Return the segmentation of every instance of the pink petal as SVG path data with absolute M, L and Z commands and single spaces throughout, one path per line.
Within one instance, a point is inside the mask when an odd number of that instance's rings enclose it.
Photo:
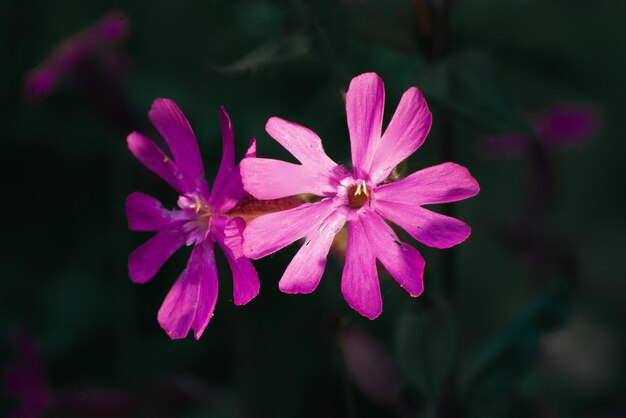
M 244 305 L 258 295 L 260 287 L 259 277 L 254 267 L 248 258 L 244 257 L 242 248 L 243 240 L 242 234 L 246 225 L 242 218 L 238 217 L 228 220 L 222 228 L 218 227 L 218 231 L 215 235 L 217 241 L 225 255 L 231 269 L 233 276 L 233 300 L 236 305 Z
M 175 229 L 161 231 L 141 246 L 131 253 L 129 260 L 129 275 L 132 281 L 138 283 L 145 283 L 151 279 L 168 259 L 184 244 L 185 240 L 180 231 Z
M 244 156 L 244 158 L 255 158 L 256 156 L 256 140 L 255 138 L 251 138 L 248 148 Z
M 369 175 L 374 183 L 378 183 L 386 179 L 395 167 L 418 149 L 423 143 L 430 130 L 432 117 L 424 97 L 417 88 L 413 87 L 404 93 L 388 127 L 380 140 L 370 145 L 370 151 L 373 155 Z
M 286 293 L 309 293 L 314 291 L 319 283 L 324 271 L 329 250 L 335 235 L 343 226 L 347 216 L 341 211 L 335 210 L 315 229 L 306 237 L 305 242 L 289 264 L 279 283 L 279 289 Z
M 396 224 L 405 230 L 415 239 L 428 246 L 436 248 L 449 248 L 462 242 L 470 235 L 471 231 L 470 227 L 458 219 L 439 214 L 420 207 L 416 205 L 394 202 L 380 201 L 376 201 L 376 210 L 385 218 Z
M 278 142 L 294 156 L 299 161 L 305 166 L 315 167 L 321 172 L 331 172 L 335 170 L 337 164 L 328 157 L 323 148 L 321 140 L 314 132 L 303 126 L 285 120 L 277 117 L 271 117 L 266 124 L 266 130 L 270 136 Z
M 371 162 L 371 154 L 370 147 L 380 140 L 381 134 L 385 94 L 383 81 L 376 73 L 366 73 L 352 79 L 346 97 L 346 104 L 347 120 L 350 136 L 353 171 L 355 176 L 362 178 L 367 175 Z
M 400 242 L 396 234 L 393 230 L 378 214 L 371 212 L 365 212 L 360 217 L 362 223 L 374 254 L 393 278 L 413 297 L 419 296 L 423 290 L 423 274 L 425 262 L 420 253 L 413 247 L 405 243 Z
M 398 181 L 381 186 L 375 189 L 375 195 L 376 201 L 383 201 L 403 203 L 408 202 L 417 205 L 445 203 L 458 201 L 477 195 L 480 189 L 478 184 L 466 168 L 454 163 L 448 162 L 418 171 Z
M 163 208 L 160 202 L 156 199 L 143 193 L 133 192 L 128 197 L 126 203 L 126 210 L 129 229 L 133 231 L 157 231 L 169 228 L 178 224 L 172 212 Z
M 358 216 L 348 223 L 348 241 L 345 264 L 342 276 L 341 288 L 345 299 L 351 307 L 361 314 L 372 320 L 379 316 L 382 311 L 382 300 L 376 267 L 375 257 L 363 225 Z
M 326 173 L 322 173 L 310 167 L 272 159 L 258 158 L 251 158 L 242 160 L 240 166 L 242 179 L 245 190 L 257 199 L 265 200 L 282 198 L 303 193 L 309 193 L 320 196 L 327 196 L 332 195 L 336 192 L 337 182 L 334 177 Z
M 243 235 L 246 225 L 244 219 L 240 217 L 236 217 L 226 222 L 221 232 L 223 235 L 223 241 L 226 246 L 228 246 L 232 253 L 234 258 L 244 257 L 243 250 Z
M 212 244 L 206 241 L 194 247 L 186 268 L 177 280 L 166 297 L 158 313 L 158 322 L 172 339 L 185 338 L 192 327 L 195 339 L 199 339 L 213 314 L 217 299 L 218 289 L 217 273 Z
M 169 157 L 148 138 L 137 132 L 132 132 L 127 139 L 128 147 L 131 152 L 139 161 L 156 174 L 163 179 L 181 194 L 187 193 L 188 189 L 182 180 L 182 175 L 176 163 Z
M 188 192 L 194 192 L 206 195 L 208 191 L 208 187 L 204 178 L 204 170 L 197 141 L 191 127 L 182 112 L 172 100 L 166 99 L 155 100 L 149 113 L 149 116 L 157 130 L 161 133 L 171 151 L 183 177 L 183 179 L 188 188 Z
M 243 233 L 244 240 L 243 249 L 244 255 L 255 260 L 273 253 L 307 235 L 320 225 L 323 220 L 333 211 L 332 202 L 329 198 L 319 202 L 301 205 L 295 208 L 258 217 L 249 223 Z

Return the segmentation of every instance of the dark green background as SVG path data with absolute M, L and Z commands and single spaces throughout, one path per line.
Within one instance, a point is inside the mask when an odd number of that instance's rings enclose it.
M 469 0 L 453 2 L 447 58 L 431 63 L 410 1 L 279 1 L 111 2 L 3 0 L 0 4 L 1 177 L 3 186 L 0 312 L 1 364 L 10 362 L 9 333 L 19 327 L 27 329 L 43 348 L 49 385 L 57 390 L 107 386 L 127 391 L 137 401 L 139 417 L 319 417 L 446 416 L 445 403 L 459 416 L 617 417 L 624 413 L 624 290 L 625 210 L 624 137 L 626 42 L 624 31 L 626 3 L 614 0 Z M 456 214 L 473 228 L 471 239 L 452 250 L 433 250 L 411 241 L 426 257 L 425 298 L 411 299 L 388 277 L 381 277 L 385 311 L 373 323 L 348 308 L 340 293 L 341 262 L 330 257 L 321 286 L 310 296 L 280 294 L 276 285 L 295 247 L 255 263 L 262 282 L 260 295 L 246 307 L 233 307 L 230 273 L 220 258 L 220 293 L 216 314 L 201 340 L 170 341 L 156 322 L 156 311 L 184 264 L 189 251 L 178 252 L 149 285 L 135 285 L 127 278 L 127 255 L 149 235 L 127 231 L 124 209 L 125 198 L 131 191 L 146 191 L 172 206 L 177 196 L 132 157 L 125 146 L 125 134 L 93 112 L 77 84 L 67 79 L 37 107 L 23 103 L 21 91 L 24 74 L 43 60 L 58 43 L 117 7 L 129 13 L 131 33 L 123 45 L 131 64 L 123 84 L 140 124 L 145 124 L 152 99 L 171 97 L 183 109 L 198 137 L 209 179 L 215 174 L 221 153 L 218 123 L 218 106 L 225 105 L 233 122 L 239 156 L 252 135 L 258 139 L 259 156 L 288 157 L 264 131 L 265 120 L 275 115 L 304 124 L 320 135 L 331 158 L 348 164 L 349 146 L 341 91 L 354 75 L 374 70 L 385 80 L 387 122 L 403 91 L 414 84 L 424 91 L 433 111 L 434 127 L 424 146 L 407 161 L 407 173 L 444 161 L 446 154 L 469 169 L 482 186 L 479 196 L 454 205 Z M 525 129 L 521 114 L 563 101 L 593 104 L 603 111 L 603 129 L 584 148 L 552 154 L 557 181 L 555 202 L 543 215 L 530 218 L 568 262 L 548 261 L 541 272 L 531 266 L 502 227 L 526 208 L 528 164 L 524 159 L 485 160 L 476 150 L 483 135 Z M 405 381 L 400 409 L 377 404 L 354 383 L 343 362 L 336 331 L 338 322 L 366 330 L 400 363 Z M 179 379 L 196 381 L 203 395 L 191 400 L 157 388 Z M 447 273 L 448 252 L 453 254 L 458 282 L 457 298 L 451 301 L 442 285 Z M 12 400 L 1 398 L 0 416 L 12 410 Z M 451 149 L 443 150 L 441 133 L 450 130 Z M 457 354 L 448 362 L 445 349 Z M 531 249 L 542 245 L 530 239 Z

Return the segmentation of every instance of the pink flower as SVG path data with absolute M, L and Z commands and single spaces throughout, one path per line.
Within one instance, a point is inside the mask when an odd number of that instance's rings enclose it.
M 118 51 L 111 48 L 128 35 L 128 18 L 123 12 L 111 12 L 105 16 L 98 22 L 61 43 L 45 61 L 27 75 L 25 83 L 25 92 L 28 98 L 36 101 L 42 99 L 52 91 L 60 79 L 67 73 L 74 70 L 88 58 L 98 56 L 101 66 L 112 72 L 119 72 L 124 66 L 124 60 Z
M 305 242 L 287 268 L 279 283 L 279 288 L 285 293 L 309 293 L 315 290 L 323 273 L 328 252 L 335 234 L 348 222 L 348 243 L 341 285 L 343 295 L 351 307 L 370 319 L 376 318 L 382 311 L 382 301 L 375 262 L 377 258 L 395 280 L 415 298 L 423 291 L 424 260 L 416 249 L 400 241 L 385 219 L 397 224 L 420 242 L 435 248 L 448 248 L 466 240 L 471 229 L 461 221 L 429 211 L 421 206 L 462 200 L 478 194 L 479 186 L 466 169 L 454 163 L 446 163 L 419 171 L 399 181 L 391 182 L 387 180 L 394 167 L 418 149 L 425 140 L 431 125 L 431 114 L 421 93 L 414 86 L 405 92 L 385 133 L 381 135 L 384 101 L 383 81 L 373 72 L 353 78 L 346 97 L 346 108 L 352 155 L 352 172 L 332 161 L 324 152 L 320 138 L 308 128 L 274 117 L 265 125 L 268 133 L 300 161 L 300 165 L 269 159 L 257 158 L 241 161 L 241 171 L 245 189 L 258 199 L 272 199 L 302 193 L 318 195 L 322 200 L 289 210 L 262 216 L 251 221 L 244 232 L 244 255 L 254 259 L 264 257 L 304 237 Z
M 542 145 L 550 149 L 559 149 L 578 146 L 585 144 L 597 133 L 601 125 L 599 111 L 595 108 L 588 105 L 564 104 L 554 104 L 539 115 L 531 115 L 527 118 L 540 140 Z M 497 158 L 519 156 L 528 152 L 535 139 L 528 135 L 521 133 L 513 133 L 511 134 L 488 137 L 481 144 L 483 153 L 488 157 Z
M 193 327 L 195 339 L 199 339 L 213 314 L 218 294 L 217 272 L 214 255 L 214 241 L 218 244 L 225 255 L 233 274 L 234 288 L 234 304 L 245 305 L 259 293 L 259 283 L 258 276 L 251 262 L 243 256 L 241 245 L 245 221 L 240 217 L 232 217 L 226 214 L 243 198 L 248 196 L 243 187 L 239 170 L 235 165 L 233 129 L 228 115 L 222 107 L 219 113 L 224 146 L 221 164 L 211 192 L 204 176 L 204 169 L 195 135 L 182 112 L 173 101 L 166 99 L 156 99 L 149 113 L 150 119 L 165 140 L 173 156 L 168 156 L 148 138 L 134 131 L 128 137 L 128 148 L 143 164 L 171 185 L 179 194 L 178 205 L 180 209 L 171 211 L 164 209 L 158 200 L 136 191 L 128 197 L 126 206 L 129 228 L 134 231 L 157 231 L 156 235 L 132 253 L 129 260 L 129 275 L 135 283 L 145 283 L 152 278 L 171 255 L 184 245 L 194 246 L 186 268 L 170 290 L 158 313 L 158 321 L 171 338 L 184 338 Z M 255 142 L 253 138 L 245 158 L 252 158 L 255 154 Z

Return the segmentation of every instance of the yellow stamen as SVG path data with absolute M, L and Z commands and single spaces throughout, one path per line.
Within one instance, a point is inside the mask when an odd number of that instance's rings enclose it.
M 365 204 L 366 200 L 370 199 L 370 194 L 366 184 L 364 180 L 360 180 L 362 181 L 355 187 L 353 186 L 349 191 L 348 197 L 349 201 L 349 206 L 353 208 L 359 208 Z

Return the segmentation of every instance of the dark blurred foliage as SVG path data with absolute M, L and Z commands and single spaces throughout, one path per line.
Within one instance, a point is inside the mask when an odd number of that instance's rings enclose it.
M 3 0 L 0 4 L 0 84 L 2 124 L 0 163 L 3 185 L 0 313 L 1 367 L 24 363 L 24 349 L 11 347 L 9 336 L 26 329 L 40 352 L 48 407 L 43 416 L 226 417 L 620 417 L 626 415 L 624 237 L 626 233 L 623 123 L 626 57 L 626 3 L 612 0 L 381 0 L 141 2 Z M 405 174 L 449 159 L 468 167 L 482 186 L 479 196 L 444 209 L 467 222 L 474 230 L 469 240 L 453 250 L 435 250 L 416 244 L 427 260 L 424 296 L 414 300 L 383 274 L 384 313 L 373 323 L 349 309 L 340 294 L 341 258 L 330 259 L 319 290 L 308 296 L 281 295 L 276 285 L 295 247 L 255 263 L 262 279 L 261 295 L 245 307 L 232 306 L 232 286 L 225 260 L 218 260 L 221 289 L 216 314 L 201 340 L 170 341 L 155 321 L 157 309 L 186 261 L 187 252 L 179 252 L 148 285 L 133 285 L 127 277 L 126 257 L 147 235 L 127 231 L 123 204 L 130 191 L 141 190 L 175 204 L 168 186 L 134 160 L 126 148 L 125 137 L 134 128 L 151 135 L 146 115 L 153 98 L 173 98 L 187 115 L 198 136 L 210 180 L 215 173 L 220 153 L 218 107 L 224 104 L 233 119 L 239 156 L 252 136 L 259 138 L 259 155 L 285 158 L 285 152 L 263 132 L 265 121 L 275 114 L 316 130 L 331 158 L 348 163 L 349 147 L 342 96 L 352 76 L 374 70 L 384 78 L 387 92 L 387 122 L 402 92 L 414 84 L 424 91 L 433 112 L 434 127 L 424 146 L 401 167 Z M 112 77 L 88 59 L 65 76 L 50 95 L 36 105 L 24 100 L 23 78 L 59 44 L 113 9 L 127 12 L 130 34 L 118 47 L 127 55 L 127 70 Z M 539 113 L 555 102 L 581 103 L 601 111 L 604 124 L 591 140 L 573 150 L 547 150 L 523 115 Z M 485 136 L 522 133 L 537 140 L 517 159 L 484 159 L 478 148 Z M 0 416 L 17 410 L 16 397 L 5 391 L 0 399 Z

